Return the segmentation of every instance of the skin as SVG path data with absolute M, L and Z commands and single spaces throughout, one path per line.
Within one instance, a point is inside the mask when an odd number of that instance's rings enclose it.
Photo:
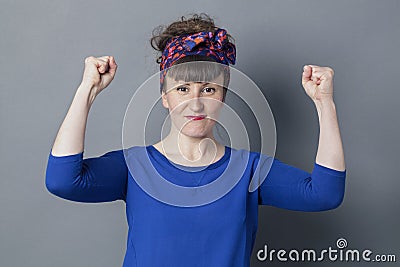
M 188 166 L 206 166 L 218 160 L 224 155 L 225 147 L 221 144 L 217 142 L 213 135 L 213 128 L 218 118 L 219 112 L 223 105 L 223 76 L 222 74 L 211 81 L 205 82 L 192 82 L 176 81 L 166 76 L 167 89 L 162 92 L 162 102 L 164 107 L 169 110 L 172 122 L 172 126 L 169 135 L 153 146 L 175 163 Z M 199 120 L 192 120 L 186 116 L 206 115 L 205 119 Z
M 166 80 L 169 89 L 162 94 L 162 103 L 170 112 L 173 123 L 170 134 L 153 146 L 175 163 L 190 166 L 200 166 L 207 165 L 220 159 L 224 153 L 224 147 L 216 142 L 212 134 L 212 129 L 215 123 L 211 118 L 216 119 L 222 102 L 222 87 L 218 90 L 218 84 L 222 84 L 221 76 L 214 81 L 217 85 L 212 86 L 215 90 L 204 89 L 211 86 L 201 83 L 190 83 L 186 85 L 187 89 L 177 90 L 177 85 L 183 81 Z M 86 57 L 82 81 L 78 88 L 65 118 L 57 134 L 51 153 L 55 156 L 65 156 L 83 152 L 86 123 L 90 108 L 97 95 L 112 82 L 115 76 L 117 67 L 114 57 L 110 56 L 101 57 Z M 345 170 L 344 155 L 333 95 L 333 81 L 334 71 L 329 67 L 324 67 L 313 65 L 305 65 L 303 71 L 301 80 L 304 90 L 314 103 L 319 119 L 319 140 L 317 153 L 315 161 L 320 165 L 341 171 Z M 209 118 L 197 121 L 185 121 L 185 115 L 195 115 L 205 113 Z
M 95 57 L 92 56 L 85 58 L 85 64 L 83 76 L 81 83 L 77 89 L 74 97 L 66 115 L 59 129 L 52 148 L 51 152 L 53 156 L 63 156 L 76 154 L 84 151 L 84 141 L 86 125 L 89 111 L 94 100 L 101 91 L 109 85 L 114 78 L 117 70 L 117 65 L 114 58 L 111 56 Z
M 302 80 L 302 84 L 305 91 L 314 103 L 319 119 L 319 140 L 316 158 L 316 163 L 326 167 L 341 171 L 345 171 L 345 161 L 339 126 L 337 117 L 336 108 L 333 97 L 333 82 L 334 72 L 332 68 L 328 67 L 322 67 L 314 65 L 306 65 L 303 67 Z

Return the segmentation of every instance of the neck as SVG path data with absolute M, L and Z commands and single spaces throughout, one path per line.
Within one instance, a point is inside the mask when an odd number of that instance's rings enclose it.
M 203 166 L 208 165 L 220 159 L 225 154 L 225 147 L 217 142 L 212 133 L 203 137 L 192 137 L 185 135 L 178 131 L 171 129 L 170 134 L 158 143 L 154 145 L 159 151 L 172 161 L 182 165 L 191 166 Z

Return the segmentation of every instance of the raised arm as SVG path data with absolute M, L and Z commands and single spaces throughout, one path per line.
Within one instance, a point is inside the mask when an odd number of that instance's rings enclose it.
M 328 67 L 321 67 L 313 65 L 306 65 L 303 70 L 302 79 L 302 84 L 307 94 L 313 101 L 316 107 L 319 119 L 319 140 L 318 149 L 316 157 L 316 163 L 326 167 L 341 171 L 345 171 L 345 164 L 344 155 L 335 106 L 333 96 L 333 77 L 334 73 L 332 69 Z
M 72 102 L 64 120 L 59 130 L 51 151 L 52 155 L 57 156 L 64 156 L 83 152 L 84 148 L 84 141 L 87 119 L 90 108 L 95 98 L 104 88 L 108 86 L 115 76 L 117 66 L 113 57 L 109 56 L 99 57 L 100 58 L 90 57 L 85 58 L 85 67 L 82 81 L 76 92 Z
M 345 178 L 346 174 L 344 156 L 335 106 L 333 99 L 333 70 L 328 67 L 321 67 L 313 65 L 306 65 L 303 70 L 302 79 L 302 84 L 307 94 L 314 101 L 318 115 L 320 128 L 318 149 L 312 173 L 309 173 L 297 168 L 281 162 L 275 159 L 266 178 L 259 188 L 259 204 L 269 205 L 292 210 L 309 211 L 319 211 L 333 209 L 339 206 L 343 200 L 345 188 Z
M 52 148 L 49 154 L 48 162 L 46 172 L 46 187 L 53 194 L 66 199 L 83 202 L 100 202 L 111 201 L 125 198 L 127 170 L 122 151 L 113 151 L 96 158 L 83 159 L 84 143 L 85 131 L 87 119 L 90 108 L 95 98 L 104 88 L 108 86 L 115 76 L 117 66 L 113 57 L 109 56 L 99 57 L 100 58 L 91 57 L 85 58 L 85 67 L 82 81 L 77 90 L 71 105 L 65 118 L 59 130 Z

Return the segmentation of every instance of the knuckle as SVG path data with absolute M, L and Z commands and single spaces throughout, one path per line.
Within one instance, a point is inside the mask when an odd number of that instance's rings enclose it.
M 327 70 L 327 75 L 331 77 L 333 77 L 334 73 L 333 69 L 329 68 Z
M 98 59 L 104 61 L 108 62 L 109 58 L 109 56 L 100 56 L 102 57 L 98 57 Z
M 326 67 L 325 69 L 329 72 L 333 72 L 333 69 L 330 67 Z
M 331 79 L 332 77 L 333 79 L 333 75 L 329 72 L 327 72 L 327 74 L 325 76 Z
M 89 63 L 89 62 L 93 61 L 94 57 L 93 56 L 89 56 L 85 58 L 85 63 Z
M 104 58 L 100 58 L 96 60 L 99 62 L 99 63 L 104 65 L 108 63 Z

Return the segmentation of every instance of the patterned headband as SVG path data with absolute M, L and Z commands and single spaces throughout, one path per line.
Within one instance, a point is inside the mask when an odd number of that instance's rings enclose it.
M 160 66 L 160 90 L 162 89 L 162 85 L 168 68 L 174 64 L 178 60 L 189 55 L 202 55 L 210 57 L 216 60 L 216 62 L 227 65 L 231 64 L 235 64 L 236 54 L 236 50 L 235 45 L 228 41 L 228 38 L 226 30 L 219 28 L 214 32 L 210 32 L 204 31 L 193 34 L 187 34 L 172 38 L 167 44 L 162 54 Z

